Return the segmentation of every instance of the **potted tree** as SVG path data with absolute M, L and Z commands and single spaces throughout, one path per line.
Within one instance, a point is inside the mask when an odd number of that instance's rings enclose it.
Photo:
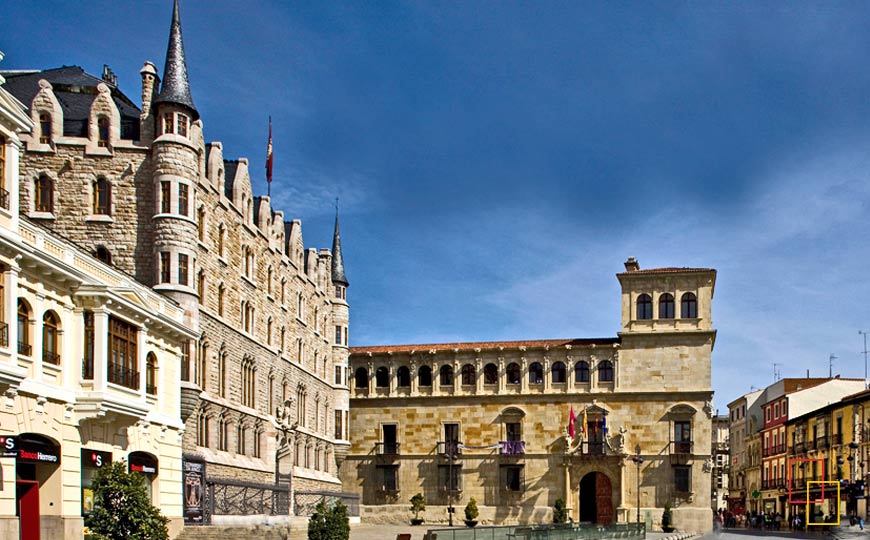
M 472 497 L 467 504 L 465 508 L 465 522 L 466 526 L 470 527 L 474 527 L 478 524 L 477 519 L 479 512 L 477 505 L 476 500 Z
M 673 519 L 672 512 L 670 504 L 665 504 L 664 509 L 662 516 L 662 530 L 665 532 L 672 532 L 676 529 L 673 525 Z
M 423 518 L 419 518 L 419 512 L 424 511 L 426 507 L 425 502 L 425 498 L 422 493 L 418 493 L 410 498 L 411 507 L 410 509 L 414 514 L 414 518 L 411 519 L 411 525 L 417 526 L 422 524 L 425 520 Z
M 558 498 L 555 502 L 553 513 L 553 524 L 563 524 L 568 521 L 567 510 L 565 501 L 561 498 Z

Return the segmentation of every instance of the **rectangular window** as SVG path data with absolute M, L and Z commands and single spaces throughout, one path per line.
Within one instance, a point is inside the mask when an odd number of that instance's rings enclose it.
M 84 318 L 84 342 L 82 378 L 88 380 L 93 379 L 94 373 L 94 348 L 95 344 L 94 323 L 94 314 L 90 311 L 85 311 L 83 316 Z
M 188 272 L 188 255 L 184 254 L 178 254 L 178 283 L 181 285 L 187 286 L 189 277 Z
M 118 384 L 135 390 L 139 390 L 139 374 L 136 370 L 138 363 L 137 347 L 138 341 L 138 327 L 110 316 L 109 321 L 109 346 L 108 382 Z
M 348 344 L 348 329 L 347 327 L 343 327 L 343 345 L 347 346 Z
M 341 344 L 342 340 L 342 330 L 341 326 L 336 325 L 338 326 L 335 326 L 335 343 L 337 344 Z
M 441 491 L 448 491 L 455 492 L 461 490 L 461 472 L 462 466 L 458 463 L 453 464 L 438 465 L 438 484 Z
M 692 442 L 691 433 L 691 421 L 674 421 L 674 439 L 675 453 L 691 453 L 691 446 Z
M 171 213 L 171 181 L 161 181 L 161 213 Z
M 674 477 L 674 488 L 677 493 L 689 493 L 691 490 L 691 466 L 685 465 L 673 465 Z
M 519 492 L 524 490 L 524 480 L 523 476 L 524 468 L 522 465 L 505 465 L 500 467 L 501 471 L 500 475 L 502 488 L 506 491 L 515 492 Z
M 169 134 L 174 133 L 174 113 L 170 113 L 163 114 L 163 128 L 164 126 L 163 134 Z
M 774 413 L 773 418 L 776 419 L 779 417 L 779 405 L 778 403 L 774 405 Z
M 178 187 L 178 214 L 184 216 L 189 216 L 189 200 L 188 196 L 189 190 L 189 186 L 186 184 L 180 183 Z
M 178 119 L 178 128 L 177 133 L 181 136 L 187 137 L 188 133 L 188 117 L 183 114 L 178 114 L 177 121 Z
M 339 410 L 334 410 L 334 439 L 342 439 L 343 432 L 342 425 L 343 411 Z
M 341 366 L 335 366 L 334 369 L 334 384 L 339 385 L 341 384 Z
M 181 345 L 180 349 L 181 363 L 181 379 L 185 381 L 190 381 L 190 342 L 186 342 Z
M 167 252 L 160 252 L 160 283 L 168 283 L 171 281 L 170 264 L 170 254 Z
M 382 490 L 386 492 L 394 492 L 398 491 L 398 465 L 388 465 L 379 467 L 381 472 Z

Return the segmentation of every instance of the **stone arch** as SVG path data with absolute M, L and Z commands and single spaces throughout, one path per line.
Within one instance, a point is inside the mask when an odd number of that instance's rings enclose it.
M 615 522 L 615 505 L 613 499 L 613 482 L 607 474 L 598 470 L 594 470 L 583 475 L 579 483 L 579 496 L 578 500 L 579 522 L 590 522 L 601 525 L 607 525 Z

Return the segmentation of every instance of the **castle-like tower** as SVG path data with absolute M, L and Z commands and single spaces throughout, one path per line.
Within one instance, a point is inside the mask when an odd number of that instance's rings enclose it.
M 337 467 L 349 444 L 347 375 L 349 307 L 337 215 L 332 250 L 304 248 L 301 222 L 272 207 L 270 197 L 254 195 L 247 158 L 226 159 L 221 142 L 206 143 L 188 75 L 178 1 L 173 7 L 163 78 L 152 61 L 141 68 L 141 105 L 137 105 L 120 91 L 116 76 L 106 67 L 100 79 L 76 67 L 10 73 L 6 88 L 30 108 L 33 132 L 22 136 L 20 213 L 67 238 L 181 306 L 186 324 L 198 333 L 178 358 L 185 467 L 217 486 L 243 482 L 252 489 L 275 492 L 279 497 L 263 496 L 258 501 L 280 501 L 276 507 L 251 502 L 242 512 L 251 516 L 289 512 L 293 499 L 287 491 L 341 491 Z M 209 521 L 208 511 L 190 508 L 186 516 L 188 522 Z M 242 511 L 215 500 L 215 514 Z

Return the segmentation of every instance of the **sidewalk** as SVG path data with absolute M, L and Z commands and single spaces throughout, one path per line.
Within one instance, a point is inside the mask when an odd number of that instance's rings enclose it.
M 437 524 L 414 526 L 403 524 L 383 524 L 361 523 L 351 525 L 350 540 L 396 540 L 397 534 L 411 534 L 411 540 L 424 540 L 424 536 L 429 528 L 449 528 L 445 525 Z M 659 532 L 647 532 L 644 540 L 684 540 L 698 536 L 698 534 L 682 532 L 667 533 Z M 303 537 L 293 535 L 293 540 Z M 465 529 L 465 526 L 457 528 Z

